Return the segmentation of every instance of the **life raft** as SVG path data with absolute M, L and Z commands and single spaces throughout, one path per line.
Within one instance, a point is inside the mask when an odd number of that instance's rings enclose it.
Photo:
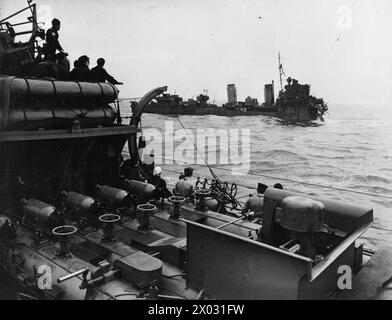
M 86 128 L 102 126 L 111 126 L 118 115 L 114 107 L 110 105 L 117 99 L 118 91 L 115 86 L 107 83 L 94 83 L 70 81 L 61 81 L 45 79 L 39 79 L 5 76 L 0 76 L 0 131 L 29 130 L 35 130 L 42 129 L 46 130 L 65 129 L 72 127 L 73 123 L 78 120 L 81 128 Z

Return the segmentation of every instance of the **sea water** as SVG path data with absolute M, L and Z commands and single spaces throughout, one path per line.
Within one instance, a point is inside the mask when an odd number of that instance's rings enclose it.
M 161 132 L 165 144 L 174 143 L 174 150 L 182 141 L 166 141 L 176 137 L 168 135 L 164 136 L 165 126 L 172 125 L 174 131 L 185 128 L 189 130 L 190 135 L 196 140 L 198 129 L 226 130 L 235 129 L 239 131 L 249 128 L 250 138 L 249 171 L 245 175 L 234 175 L 230 169 L 236 165 L 229 163 L 219 163 L 220 154 L 225 147 L 218 139 L 215 146 L 218 161 L 209 164 L 213 165 L 214 171 L 222 181 L 234 182 L 240 185 L 255 187 L 259 181 L 271 186 L 279 181 L 286 189 L 373 208 L 375 225 L 392 229 L 392 142 L 392 107 L 386 107 L 361 105 L 353 106 L 331 104 L 324 121 L 311 125 L 287 124 L 273 117 L 261 116 L 240 116 L 234 117 L 210 116 L 179 116 L 181 124 L 176 117 L 153 114 L 143 114 L 142 119 L 143 132 L 152 133 L 154 128 Z M 191 165 L 195 169 L 194 176 L 210 176 L 208 168 L 197 160 L 197 150 L 193 160 L 176 156 L 170 152 L 165 154 L 165 147 L 162 147 L 162 159 L 155 158 L 162 168 L 179 174 L 185 166 Z M 122 107 L 122 115 L 130 115 L 129 106 L 125 104 Z M 189 143 L 189 135 L 187 148 L 194 149 L 193 143 Z M 150 137 L 147 143 L 157 143 Z M 355 192 L 342 191 L 344 188 Z M 202 152 L 207 161 L 209 157 Z M 167 160 L 175 158 L 173 162 Z

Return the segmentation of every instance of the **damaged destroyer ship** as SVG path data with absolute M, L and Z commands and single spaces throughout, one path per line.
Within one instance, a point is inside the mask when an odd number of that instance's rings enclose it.
M 116 102 L 118 91 L 114 85 L 29 77 L 29 72 L 39 53 L 38 43 L 33 39 L 39 31 L 35 17 L 35 4 L 28 3 L 32 14 L 32 42 L 16 43 L 11 23 L 1 21 L 0 42 L 1 73 L 0 82 L 0 266 L 2 279 L 12 279 L 10 287 L 15 299 L 87 299 L 91 300 L 150 299 L 323 299 L 337 290 L 340 265 L 346 265 L 356 273 L 363 264 L 363 246 L 356 241 L 373 223 L 373 210 L 340 202 L 306 197 L 288 191 L 268 188 L 264 195 L 262 224 L 249 221 L 240 212 L 235 196 L 235 186 L 222 183 L 216 175 L 211 182 L 197 185 L 194 201 L 178 196 L 164 195 L 150 183 L 131 179 L 125 172 L 122 152 L 127 141 L 133 169 L 147 171 L 139 158 L 139 150 L 143 145 L 138 138 L 140 118 L 151 100 L 165 92 L 166 86 L 151 90 L 137 104 L 127 125 Z
M 283 89 L 282 77 L 285 76 L 279 56 L 280 91 L 275 103 L 274 94 L 274 82 L 265 85 L 264 92 L 265 101 L 261 106 L 256 99 L 249 97 L 243 102 L 237 101 L 237 91 L 234 83 L 227 86 L 227 96 L 228 102 L 220 107 L 214 104 L 208 104 L 209 97 L 205 94 L 198 95 L 197 100 L 190 99 L 186 102 L 177 95 L 164 94 L 164 95 L 156 98 L 145 109 L 144 113 L 152 113 L 174 115 L 206 115 L 229 116 L 255 116 L 259 115 L 276 117 L 289 122 L 309 122 L 319 120 L 324 121 L 324 117 L 329 108 L 322 98 L 316 98 L 310 94 L 310 85 L 306 84 L 301 84 L 295 79 L 287 78 L 287 84 Z M 133 102 L 130 107 L 135 107 L 137 103 Z

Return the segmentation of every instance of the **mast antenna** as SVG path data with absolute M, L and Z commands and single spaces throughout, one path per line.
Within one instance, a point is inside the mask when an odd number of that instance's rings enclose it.
M 280 50 L 278 53 L 279 72 L 280 84 L 280 89 L 283 90 L 282 75 L 286 76 L 284 71 L 283 68 L 282 63 L 281 65 Z

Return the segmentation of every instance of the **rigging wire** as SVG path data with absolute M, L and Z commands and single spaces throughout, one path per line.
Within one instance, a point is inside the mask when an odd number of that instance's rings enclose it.
M 268 175 L 261 172 L 253 171 L 247 173 L 252 176 L 254 176 L 283 181 L 311 186 L 321 188 L 351 193 L 387 199 L 392 200 L 392 196 L 388 196 L 362 191 L 355 190 L 351 189 L 337 187 L 329 185 L 324 185 L 316 183 L 309 182 L 275 176 Z M 233 171 L 230 169 L 224 168 L 208 164 L 208 163 L 201 153 L 197 146 L 190 136 L 187 130 L 181 121 L 177 113 L 176 118 L 192 143 L 204 162 L 211 174 L 214 179 L 221 183 L 220 179 L 216 175 L 212 170 L 212 168 L 225 171 Z M 247 186 L 236 183 L 236 184 L 245 188 L 252 189 L 258 189 L 255 187 Z M 174 161 L 174 158 L 164 157 L 165 160 L 169 160 Z M 127 117 L 122 118 L 131 118 L 131 116 Z M 186 165 L 186 162 L 181 163 Z
M 323 185 L 315 183 L 307 182 L 300 181 L 292 179 L 273 176 L 263 174 L 259 172 L 251 172 L 248 174 L 255 176 L 273 179 L 289 182 L 303 184 L 311 186 L 317 187 L 334 190 L 339 191 L 343 191 L 351 193 L 364 195 L 383 198 L 392 200 L 392 196 L 387 196 L 379 194 L 364 192 L 366 191 L 361 191 L 343 188 L 332 186 Z M 231 169 L 221 168 L 219 169 L 221 169 L 225 171 L 231 171 Z M 218 167 L 211 166 L 218 169 L 220 168 Z
M 227 186 L 223 183 L 221 181 L 217 175 L 214 172 L 211 167 L 201 153 L 197 146 L 188 133 L 188 129 L 186 129 L 179 118 L 179 115 L 177 114 L 176 118 L 187 135 L 190 140 L 202 159 L 209 170 L 211 174 L 214 179 L 223 189 L 227 194 L 231 194 L 231 193 Z M 233 197 L 232 200 L 233 202 L 236 206 L 241 208 L 242 207 L 240 203 Z
M 338 191 L 342 191 L 355 194 L 359 194 L 374 197 L 382 198 L 392 200 L 392 196 L 388 196 L 380 194 L 373 193 L 345 188 L 340 188 L 340 187 L 324 185 L 315 183 L 286 178 L 264 174 L 261 172 L 256 171 L 252 171 L 247 173 L 248 175 L 283 181 L 300 184 L 316 187 L 333 190 Z M 224 171 L 232 172 L 232 168 L 225 168 L 217 166 L 211 165 L 209 163 L 208 167 L 211 168 Z M 174 161 L 181 164 L 187 164 L 187 162 L 182 162 L 172 158 L 168 157 L 163 157 L 164 160 L 169 160 Z M 237 185 L 248 189 L 257 189 L 256 187 L 240 184 L 236 182 Z M 178 173 L 177 171 L 172 171 L 168 169 L 164 169 L 169 172 Z M 204 165 L 199 165 L 202 166 Z
M 389 229 L 384 227 L 373 225 L 369 228 L 372 229 L 381 230 L 390 232 L 392 229 Z M 243 187 L 249 189 L 258 189 L 255 187 L 253 187 L 236 183 L 238 186 Z M 166 168 L 162 168 L 162 170 L 169 172 L 178 174 L 178 171 L 172 170 Z M 353 192 L 352 191 L 344 189 L 344 191 Z M 241 198 L 247 196 L 245 195 L 243 196 L 239 197 Z M 373 194 L 365 194 L 370 196 Z M 220 169 L 225 170 L 222 168 L 217 168 Z M 377 195 L 381 197 L 383 196 L 379 195 Z M 329 187 L 324 186 L 327 188 Z M 298 181 L 293 181 L 296 182 Z

